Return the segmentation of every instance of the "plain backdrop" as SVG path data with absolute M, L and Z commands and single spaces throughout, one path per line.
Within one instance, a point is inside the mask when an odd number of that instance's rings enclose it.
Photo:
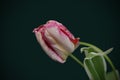
M 41 48 L 32 32 L 34 28 L 35 28 L 49 20 L 56 20 L 64 24 L 75 36 L 76 37 L 80 37 L 80 40 L 83 41 L 91 43 L 98 46 L 99 47 L 104 50 L 106 50 L 114 46 L 114 50 L 109 55 L 109 56 L 113 62 L 116 68 L 120 70 L 120 40 L 119 36 L 120 32 L 120 14 L 119 10 L 120 10 L 118 1 L 114 0 L 97 0 L 99 1 L 68 0 L 64 1 L 60 0 L 42 0 L 1 0 L 0 3 L 0 36 L 1 34 L 0 41 L 0 61 L 1 73 L 2 75 L 1 80 L 88 80 L 88 78 L 83 68 L 75 62 L 70 58 L 68 58 L 66 63 L 65 64 L 61 64 L 50 59 Z M 83 61 L 84 55 L 79 52 L 79 47 L 73 54 Z M 108 66 L 108 71 L 112 71 L 109 65 Z

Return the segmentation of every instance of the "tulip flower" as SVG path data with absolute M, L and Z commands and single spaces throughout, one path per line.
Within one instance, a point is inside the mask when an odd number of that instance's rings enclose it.
M 78 48 L 79 42 L 79 38 L 75 38 L 73 35 L 65 26 L 58 22 L 54 20 L 51 20 L 49 21 L 45 24 L 41 25 L 37 28 L 36 28 L 32 31 L 34 32 L 38 42 L 49 57 L 56 61 L 61 62 L 59 63 L 64 63 L 69 55 L 76 49 L 77 46 Z
M 62 63 L 64 63 L 67 59 L 68 55 L 69 56 L 84 68 L 90 80 L 119 80 L 119 73 L 116 69 L 109 57 L 106 55 L 109 53 L 114 49 L 112 48 L 104 52 L 99 48 L 94 45 L 85 42 L 81 42 L 79 43 L 79 38 L 75 38 L 73 34 L 62 24 L 54 20 L 50 20 L 46 24 L 40 25 L 37 29 L 36 27 L 33 31 L 35 34 L 36 38 L 38 42 L 41 46 L 45 52 L 49 57 L 55 61 Z M 85 56 L 84 61 L 79 60 L 77 57 L 72 54 L 72 52 L 80 45 L 84 46 L 88 46 L 86 47 L 82 47 L 80 51 L 85 53 Z M 107 72 L 107 67 L 106 62 L 107 60 L 113 70 L 111 72 Z

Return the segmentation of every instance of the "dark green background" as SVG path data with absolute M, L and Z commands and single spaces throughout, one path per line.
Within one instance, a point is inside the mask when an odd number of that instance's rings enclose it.
M 0 36 L 1 34 L 0 40 L 1 44 L 0 45 L 0 62 L 2 78 L 1 80 L 88 80 L 88 78 L 83 68 L 80 66 L 70 58 L 69 57 L 67 61 L 65 64 L 61 64 L 53 61 L 46 55 L 37 42 L 33 32 L 32 34 L 32 30 L 42 24 L 51 19 L 57 20 L 58 21 L 64 24 L 76 37 L 80 37 L 81 41 L 85 41 L 91 43 L 92 43 L 100 47 L 101 49 L 106 50 L 112 47 L 114 47 L 114 51 L 110 54 L 109 55 L 111 59 L 118 70 L 120 67 L 120 40 L 119 36 L 120 32 L 119 33 L 120 27 L 120 14 L 119 10 L 120 10 L 118 1 L 114 0 L 85 1 L 69 0 L 60 1 L 54 0 L 55 1 L 48 0 L 50 1 L 42 0 L 44 1 L 38 0 L 39 1 L 33 0 L 34 1 L 28 0 L 3 0 L 1 1 L 0 2 Z M 84 56 L 82 55 L 84 54 L 79 54 L 79 49 L 78 49 L 73 53 L 82 60 Z

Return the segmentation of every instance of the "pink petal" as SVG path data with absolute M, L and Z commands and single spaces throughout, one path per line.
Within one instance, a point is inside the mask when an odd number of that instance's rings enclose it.
M 34 31 L 37 39 L 39 43 L 48 56 L 54 60 L 60 62 L 60 63 L 64 63 L 66 61 L 62 61 L 64 60 L 62 59 L 54 52 L 47 46 L 42 38 L 42 34 L 40 32 Z
M 46 28 L 46 29 L 51 36 L 61 45 L 64 49 L 70 52 L 70 53 L 74 51 L 75 47 L 73 43 L 71 41 L 66 35 L 61 32 L 60 31 L 58 27 L 53 27 L 49 28 Z

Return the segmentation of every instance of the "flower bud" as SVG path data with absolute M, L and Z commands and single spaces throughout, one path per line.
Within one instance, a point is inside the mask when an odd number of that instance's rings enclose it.
M 43 49 L 49 57 L 56 61 L 61 62 L 59 63 L 64 63 L 69 55 L 72 53 L 79 44 L 79 38 L 75 38 L 65 26 L 58 22 L 53 20 L 48 21 L 46 24 L 41 25 L 37 28 L 36 28 L 32 31 L 34 32 L 37 39 L 37 40 Z

